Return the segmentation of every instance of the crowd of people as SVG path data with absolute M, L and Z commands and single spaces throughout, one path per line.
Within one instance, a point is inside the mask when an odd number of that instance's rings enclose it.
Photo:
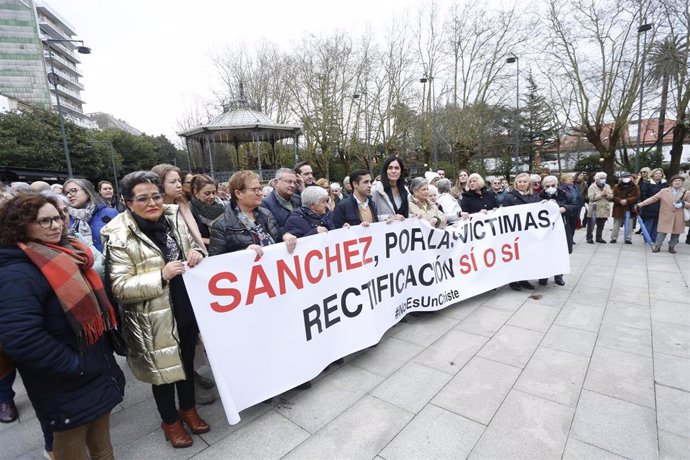
M 309 163 L 278 169 L 267 186 L 254 171 L 237 171 L 226 183 L 217 184 L 211 176 L 183 172 L 173 165 L 161 164 L 148 171 L 136 171 L 126 175 L 116 187 L 104 180 L 95 187 L 85 179 L 73 178 L 64 183 L 50 185 L 44 182 L 0 184 L 0 315 L 0 422 L 9 423 L 18 417 L 12 386 L 18 370 L 43 430 L 45 454 L 48 458 L 114 458 L 109 432 L 110 411 L 124 398 L 124 376 L 112 353 L 124 354 L 135 378 L 150 384 L 165 437 L 176 449 L 192 445 L 192 434 L 206 433 L 212 427 L 197 414 L 196 404 L 213 402 L 213 380 L 198 371 L 206 360 L 190 299 L 181 275 L 201 263 L 204 257 L 248 249 L 262 257 L 264 247 L 284 241 L 289 252 L 294 251 L 299 238 L 346 227 L 417 218 L 440 230 L 454 225 L 476 213 L 490 213 L 500 207 L 554 201 L 562 216 L 569 253 L 573 250 L 575 230 L 586 227 L 586 243 L 606 243 L 603 231 L 612 216 L 610 243 L 617 243 L 622 226 L 624 244 L 632 244 L 638 214 L 641 219 L 640 231 L 653 242 L 652 252 L 657 253 L 670 233 L 669 251 L 673 253 L 688 224 L 684 214 L 690 213 L 689 178 L 676 175 L 666 181 L 663 170 L 643 168 L 638 175 L 622 173 L 613 187 L 606 174 L 567 173 L 559 176 L 519 173 L 511 184 L 503 177 L 487 177 L 461 169 L 453 182 L 440 170 L 409 178 L 403 159 L 393 156 L 386 159 L 377 178 L 364 169 L 353 170 L 342 184 L 316 178 Z M 528 279 L 509 283 L 512 290 L 537 289 Z M 563 275 L 555 275 L 554 284 L 564 286 Z M 547 285 L 548 279 L 539 279 L 538 284 Z M 310 388 L 307 381 L 297 389 Z

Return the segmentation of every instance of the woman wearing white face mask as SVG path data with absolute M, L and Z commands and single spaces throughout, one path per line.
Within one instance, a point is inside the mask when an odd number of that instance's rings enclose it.
M 554 176 L 547 176 L 542 179 L 542 190 L 538 195 L 543 200 L 553 200 L 558 204 L 561 215 L 563 219 L 567 245 L 569 254 L 572 253 L 572 233 L 569 228 L 569 223 L 567 217 L 572 212 L 577 209 L 578 205 L 569 204 L 568 196 L 566 192 L 558 187 L 558 179 Z M 565 285 L 562 275 L 555 275 L 554 280 L 555 284 L 561 286 Z M 547 279 L 540 279 L 538 283 L 544 287 L 547 283 Z
M 587 243 L 594 244 L 593 236 L 594 224 L 596 222 L 596 243 L 607 243 L 602 237 L 605 224 L 610 214 L 611 208 L 611 202 L 613 198 L 613 193 L 611 187 L 606 182 L 607 174 L 604 172 L 597 172 L 594 177 L 594 182 L 589 186 L 587 195 L 589 202 L 586 239 Z
M 612 215 L 613 219 L 613 225 L 610 243 L 616 243 L 621 226 L 624 224 L 626 211 L 633 215 L 634 211 L 633 206 L 639 201 L 640 195 L 640 189 L 632 180 L 632 175 L 625 171 L 621 176 L 621 181 L 613 188 L 613 201 L 614 203 Z M 632 244 L 630 232 L 625 234 L 625 244 Z

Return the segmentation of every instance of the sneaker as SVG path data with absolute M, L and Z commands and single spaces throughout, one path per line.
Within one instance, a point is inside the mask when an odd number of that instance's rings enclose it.
M 15 421 L 18 417 L 18 412 L 14 402 L 12 399 L 4 401 L 0 401 L 0 422 L 5 423 L 10 423 Z
M 632 241 L 630 240 L 625 240 L 625 244 L 632 244 Z

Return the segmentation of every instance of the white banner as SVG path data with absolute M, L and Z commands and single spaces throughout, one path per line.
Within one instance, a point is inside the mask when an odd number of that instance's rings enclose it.
M 288 254 L 283 243 L 264 248 L 264 256 L 256 262 L 254 252 L 248 250 L 208 258 L 195 268 L 187 270 L 184 277 L 228 420 L 232 424 L 239 422 L 239 411 L 286 391 L 317 376 L 326 366 L 339 358 L 378 343 L 383 334 L 408 312 L 437 310 L 513 281 L 542 278 L 570 271 L 564 226 L 556 203 L 549 202 L 505 208 L 473 217 L 445 230 L 432 229 L 424 220 L 410 219 L 400 222 L 337 230 L 300 239 L 293 254 Z

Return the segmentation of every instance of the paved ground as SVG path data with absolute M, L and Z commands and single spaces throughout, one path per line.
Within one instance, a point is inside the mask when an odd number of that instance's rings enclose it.
M 635 236 L 635 245 L 586 245 L 580 230 L 565 288 L 550 284 L 533 292 L 514 292 L 504 287 L 432 314 L 410 319 L 389 330 L 378 347 L 346 358 L 345 364 L 321 375 L 309 391 L 286 393 L 272 402 L 244 410 L 241 424 L 228 426 L 219 401 L 199 411 L 212 426 L 210 433 L 194 437 L 193 447 L 174 451 L 164 440 L 149 386 L 135 381 L 129 373 L 125 400 L 112 416 L 112 433 L 117 459 L 330 458 L 341 459 L 540 458 L 690 458 L 690 245 L 680 244 L 676 256 L 665 251 L 656 255 Z M 39 424 L 18 381 L 20 422 L 0 425 L 0 458 L 40 458 L 42 442 Z

